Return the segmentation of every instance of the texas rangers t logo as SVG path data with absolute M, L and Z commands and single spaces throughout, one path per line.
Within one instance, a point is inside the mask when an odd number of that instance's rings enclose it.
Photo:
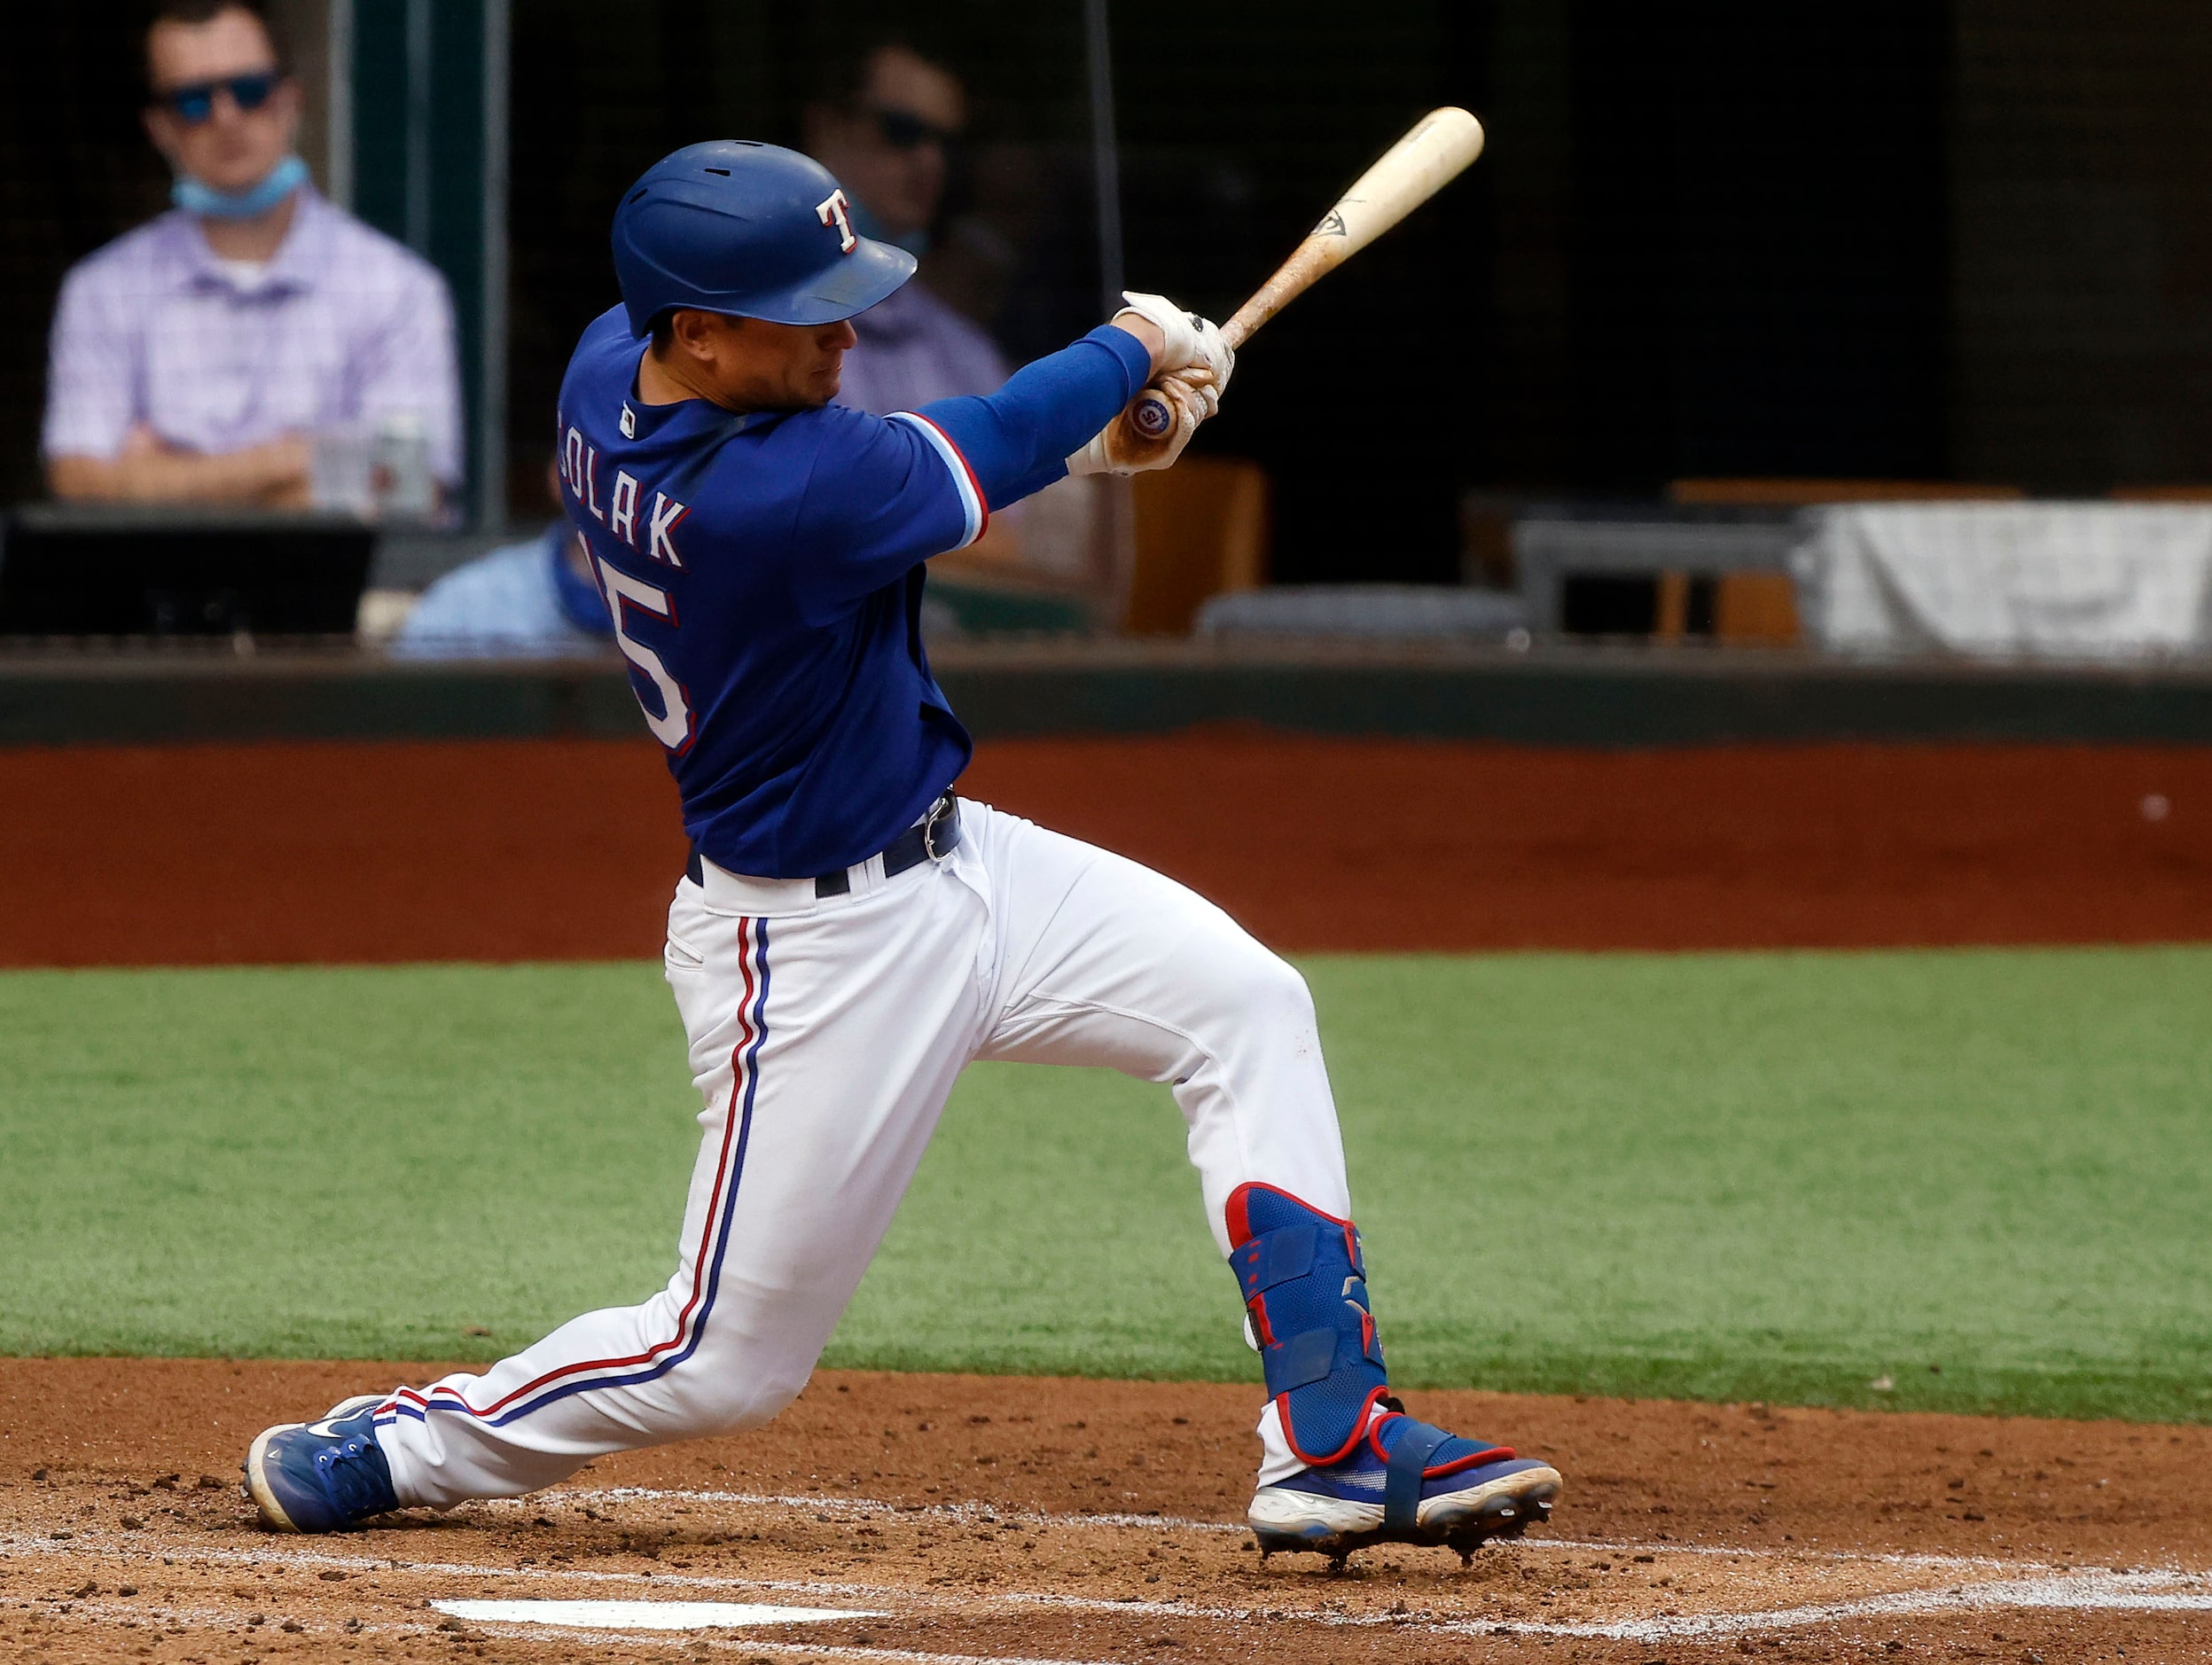
M 840 254 L 849 254 L 856 247 L 858 239 L 851 228 L 848 216 L 849 204 L 841 188 L 832 192 L 831 195 L 817 206 L 817 217 L 825 227 L 833 227 L 840 236 Z

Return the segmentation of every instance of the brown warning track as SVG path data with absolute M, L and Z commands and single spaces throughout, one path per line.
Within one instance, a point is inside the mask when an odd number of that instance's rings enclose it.
M 2175 941 L 2212 938 L 2212 748 L 1900 746 L 1753 747 L 1613 754 L 1461 744 L 1325 739 L 1238 731 L 1153 739 L 999 742 L 981 750 L 962 790 L 1151 863 L 1219 901 L 1284 950 L 1674 949 Z M 655 748 L 641 742 L 285 743 L 0 751 L 0 863 L 12 878 L 0 923 L 0 965 L 29 965 L 606 958 L 651 956 L 684 851 L 672 790 Z
M 168 1361 L 0 1360 L 0 1656 L 53 1659 L 561 1659 L 699 1650 L 716 1658 L 1147 1660 L 1682 1661 L 1749 1653 L 1791 1659 L 2200 1660 L 2212 1611 L 2212 1530 L 2200 1480 L 2212 1458 L 2212 1430 L 1433 1393 L 1411 1408 L 1555 1461 L 1569 1486 L 1552 1524 L 1520 1543 L 1488 1545 L 1466 1569 L 1446 1551 L 1366 1551 L 1338 1578 L 1313 1557 L 1260 1559 L 1238 1525 L 1254 1455 L 1255 1390 L 1233 1387 L 825 1373 L 778 1421 L 755 1433 L 598 1461 L 554 1491 L 519 1502 L 393 1517 L 370 1532 L 309 1541 L 262 1534 L 234 1489 L 242 1447 L 264 1423 L 317 1413 L 340 1395 L 426 1379 L 425 1366 Z M 668 1635 L 448 1618 L 433 1600 L 741 1602 L 827 1609 L 849 1618 Z

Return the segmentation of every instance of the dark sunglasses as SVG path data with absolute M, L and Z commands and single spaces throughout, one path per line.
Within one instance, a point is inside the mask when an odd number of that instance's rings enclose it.
M 266 104 L 284 78 L 277 71 L 262 71 L 181 86 L 156 95 L 155 103 L 167 107 L 186 123 L 197 125 L 211 118 L 216 96 L 226 90 L 240 110 L 252 113 Z
M 935 125 L 908 111 L 865 105 L 861 113 L 875 122 L 881 140 L 889 148 L 903 151 L 916 149 L 929 142 L 949 150 L 957 142 L 957 133 Z

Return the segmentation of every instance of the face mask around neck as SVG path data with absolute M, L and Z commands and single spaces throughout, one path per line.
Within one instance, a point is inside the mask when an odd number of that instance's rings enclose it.
M 296 154 L 287 154 L 257 186 L 235 193 L 220 192 L 187 175 L 178 174 L 172 187 L 173 206 L 199 216 L 226 220 L 255 219 L 275 208 L 292 192 L 308 181 L 309 172 L 304 161 Z

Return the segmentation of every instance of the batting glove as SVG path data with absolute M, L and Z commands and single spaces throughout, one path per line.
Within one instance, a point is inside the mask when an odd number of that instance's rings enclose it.
M 1210 371 L 1202 365 L 1193 365 L 1157 379 L 1145 392 L 1166 400 L 1171 418 L 1165 433 L 1150 438 L 1139 434 L 1123 413 L 1107 425 L 1085 447 L 1065 460 L 1070 475 L 1102 473 L 1126 475 L 1170 467 L 1178 458 L 1200 424 L 1218 409 L 1219 394 Z
M 1122 314 L 1132 313 L 1146 319 L 1161 330 L 1166 340 L 1158 368 L 1161 373 L 1201 367 L 1209 371 L 1216 395 L 1226 387 L 1234 366 L 1234 355 L 1213 322 L 1181 309 L 1163 295 L 1125 291 Z

